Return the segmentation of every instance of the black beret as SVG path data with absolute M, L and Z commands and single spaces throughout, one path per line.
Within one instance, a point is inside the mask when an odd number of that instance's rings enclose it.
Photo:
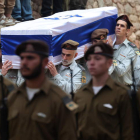
M 113 58 L 113 48 L 108 44 L 101 42 L 97 43 L 96 44 L 91 46 L 86 52 L 84 56 L 85 60 L 88 60 L 88 56 L 94 54 L 98 54 L 103 55 L 110 58 Z
M 126 22 L 129 30 L 132 25 L 133 27 L 133 25 L 130 21 L 127 15 L 121 15 L 123 16 L 119 16 L 116 20 L 117 23 L 118 20 L 122 20 Z
M 36 53 L 40 55 L 42 55 L 48 57 L 49 53 L 48 55 L 49 49 L 49 48 L 47 44 L 48 43 L 43 42 L 45 41 L 37 40 L 29 40 L 27 41 L 26 41 L 17 46 L 15 53 L 18 55 L 19 55 L 24 52 L 27 52 Z

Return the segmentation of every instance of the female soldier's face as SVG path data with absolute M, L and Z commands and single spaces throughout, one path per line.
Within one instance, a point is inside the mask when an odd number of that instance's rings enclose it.
M 108 70 L 112 63 L 112 59 L 110 59 L 102 55 L 96 54 L 92 54 L 88 56 L 87 62 L 87 66 L 89 71 L 91 75 L 92 76 L 93 76 L 97 77 L 105 74 L 108 73 Z

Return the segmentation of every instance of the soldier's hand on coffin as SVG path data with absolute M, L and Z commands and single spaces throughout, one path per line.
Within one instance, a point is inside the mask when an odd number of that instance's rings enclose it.
M 140 48 L 140 44 L 138 40 L 135 40 L 135 45 L 136 45 L 139 50 Z
M 50 71 L 50 73 L 53 75 L 51 76 L 56 76 L 58 73 L 55 66 L 52 62 L 49 62 L 47 66 Z
M 12 63 L 13 62 L 8 60 L 3 64 L 1 73 L 4 77 L 8 72 L 8 70 L 13 68 Z
M 111 37 L 109 36 L 108 40 L 108 44 L 113 47 L 113 41 Z
M 88 49 L 88 48 L 85 44 L 84 51 L 84 55 Z

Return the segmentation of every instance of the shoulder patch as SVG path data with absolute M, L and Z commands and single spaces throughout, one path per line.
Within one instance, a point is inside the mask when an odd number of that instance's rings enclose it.
M 134 52 L 138 55 L 140 55 L 140 51 L 136 51 Z
M 78 108 L 78 106 L 68 95 L 67 96 L 65 92 L 57 86 L 52 83 L 51 86 L 54 86 L 52 88 L 55 92 L 55 94 L 56 92 L 58 96 L 59 94 L 59 96 L 66 107 L 71 111 L 73 111 Z M 57 89 L 59 88 L 59 90 Z M 60 90 L 60 92 L 58 91 Z
M 78 106 L 75 102 L 71 101 L 73 100 L 71 99 L 67 96 L 65 96 L 62 98 L 63 102 L 68 109 L 72 111 L 73 111 L 78 108 Z
M 128 44 L 133 48 L 137 48 L 137 47 L 134 43 L 130 42 Z
M 84 85 L 86 82 L 86 72 L 84 71 L 86 71 L 84 67 L 79 64 L 77 64 L 78 66 L 82 71 L 82 80 L 81 81 Z

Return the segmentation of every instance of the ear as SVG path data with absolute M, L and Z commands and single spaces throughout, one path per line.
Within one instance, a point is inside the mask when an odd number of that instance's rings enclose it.
M 113 64 L 113 60 L 112 59 L 108 59 L 108 68 Z
M 47 57 L 45 58 L 44 58 L 42 62 L 43 66 L 44 69 L 47 65 L 48 63 L 48 61 L 49 61 Z
M 128 37 L 130 30 L 131 29 L 127 29 L 126 33 Z
M 74 58 L 77 57 L 78 53 L 76 53 L 74 57 Z

